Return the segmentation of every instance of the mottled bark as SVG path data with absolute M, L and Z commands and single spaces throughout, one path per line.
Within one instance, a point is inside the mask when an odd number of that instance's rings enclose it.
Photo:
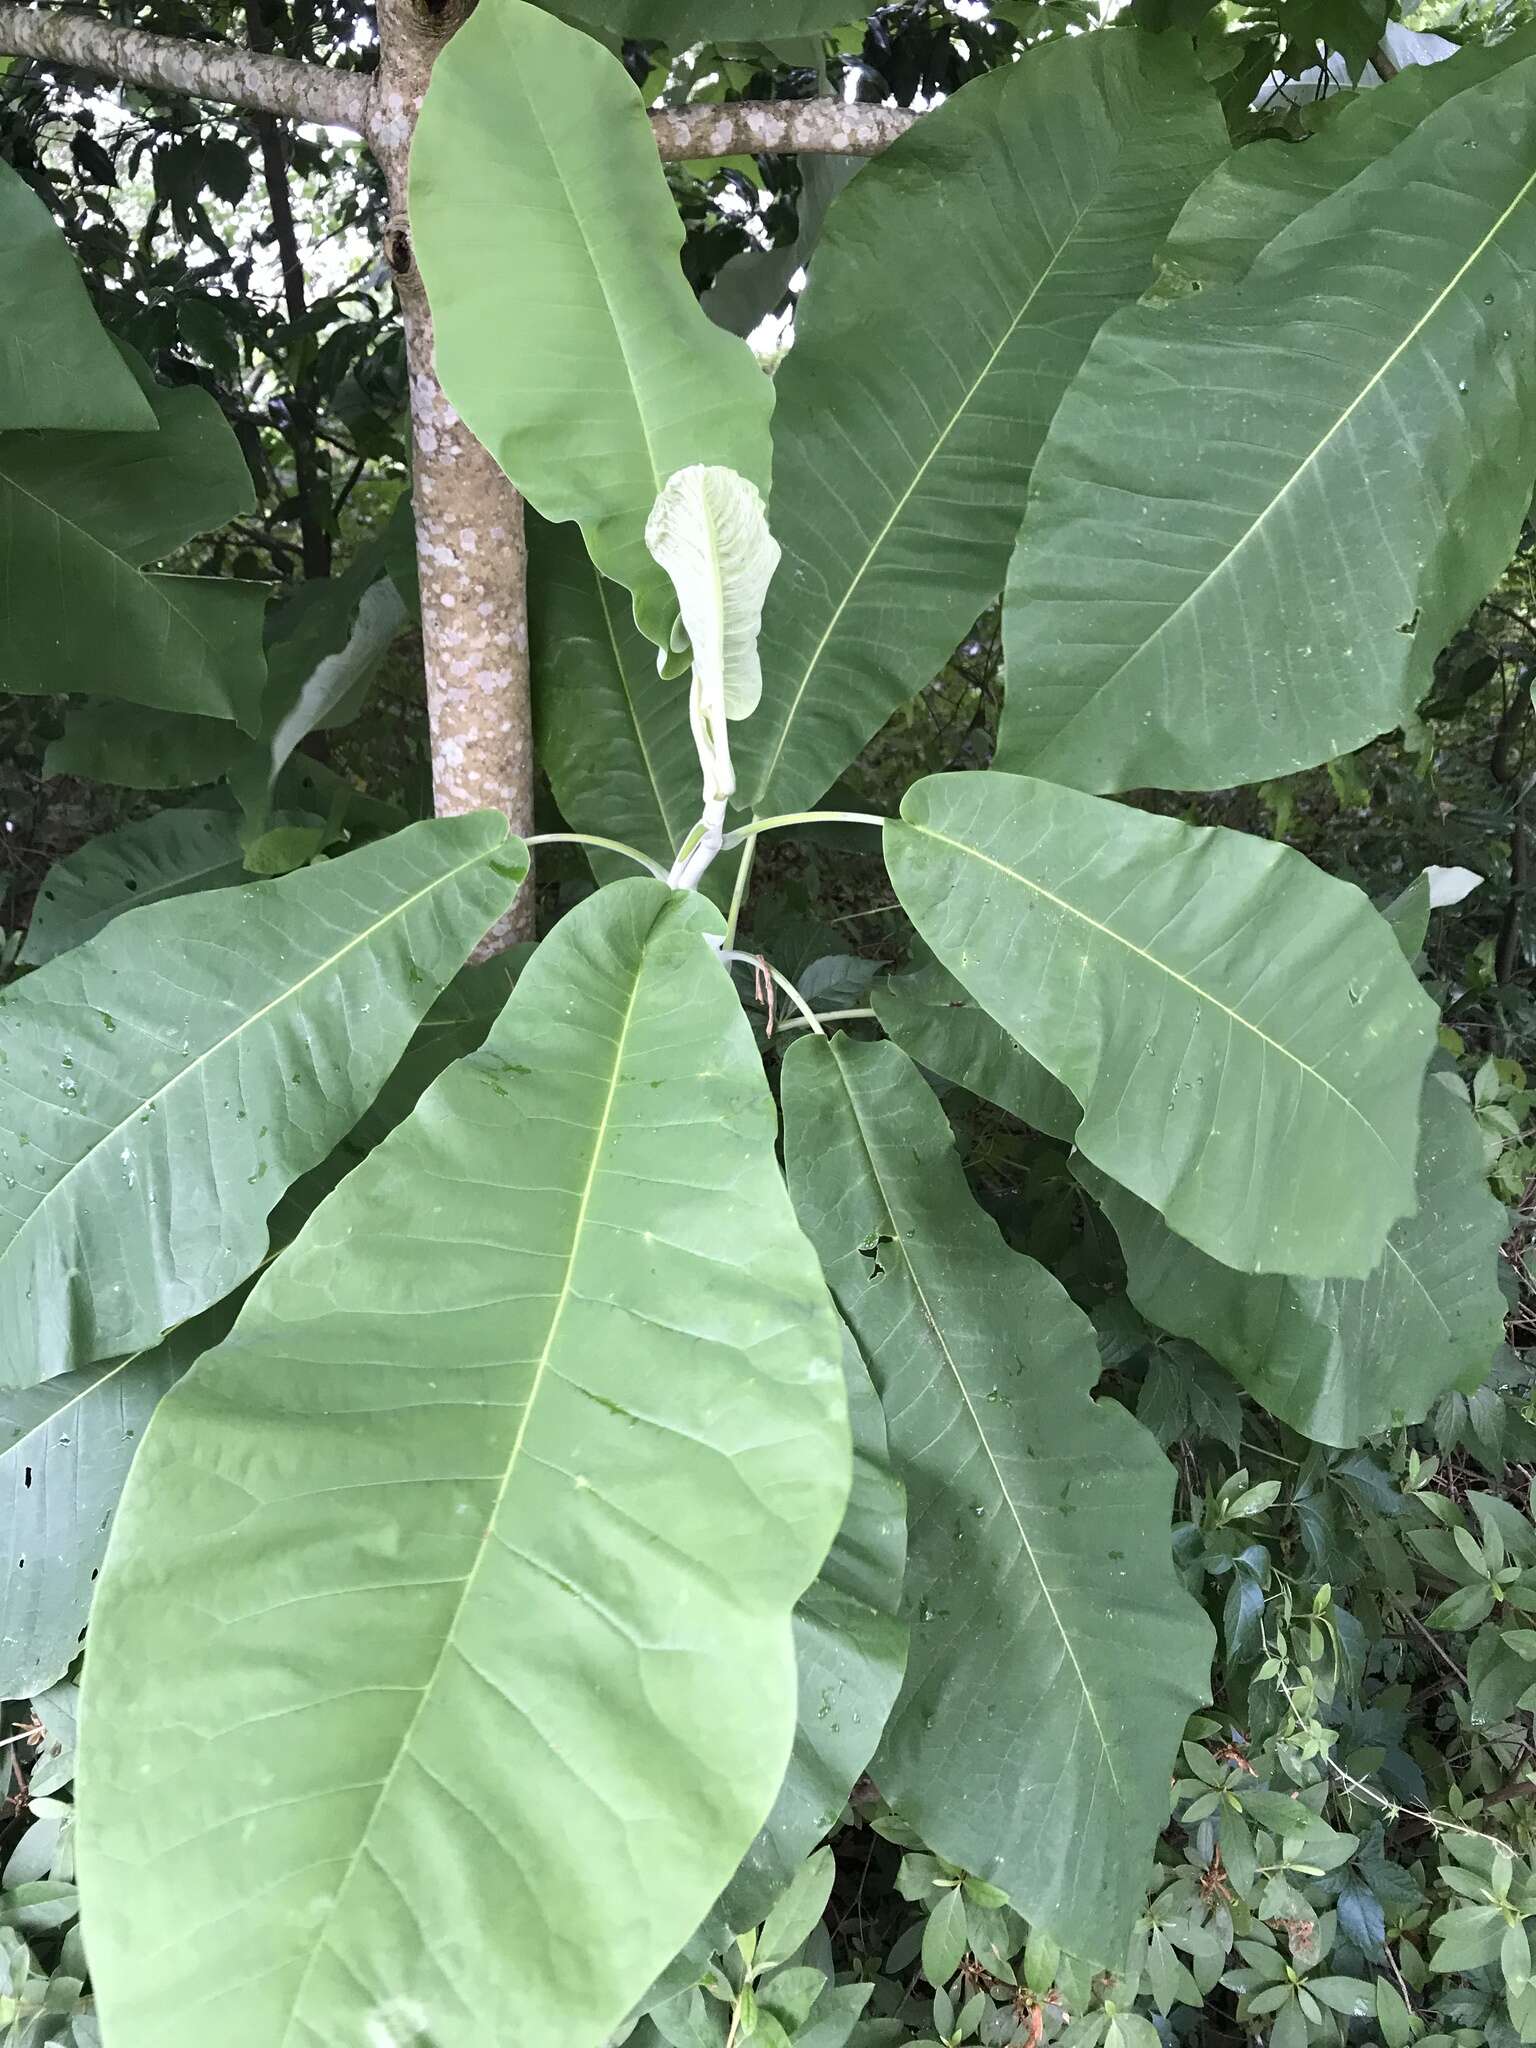
M 0 5 L 0 53 L 66 64 L 117 81 L 362 132 L 371 82 L 361 73 L 343 72 L 221 43 L 190 41 L 123 27 L 83 11 L 49 8 L 36 10 L 7 2 Z
M 832 99 L 797 101 L 711 103 L 655 112 L 649 117 L 662 158 L 671 160 L 777 153 L 870 156 L 881 153 L 921 117 L 908 110 Z
M 124 27 L 82 11 L 53 7 L 39 10 L 0 0 L 0 53 L 63 63 L 117 81 L 364 132 L 370 128 L 370 80 L 360 73 L 338 71 L 220 43 L 195 42 Z M 662 157 L 677 160 L 748 153 L 879 154 L 918 118 L 906 110 L 827 99 L 713 104 L 659 111 L 650 117 Z M 456 0 L 418 10 L 427 30 L 444 21 L 462 19 L 466 9 Z
M 385 248 L 397 285 L 406 335 L 413 438 L 413 489 L 435 806 L 440 817 L 482 808 L 501 808 L 521 836 L 532 832 L 534 769 L 528 648 L 526 558 L 522 500 L 497 464 L 458 418 L 435 378 L 431 314 L 410 244 L 406 204 L 410 140 L 436 55 L 471 10 L 474 0 L 379 0 L 381 64 L 365 134 L 386 175 L 391 211 Z M 532 878 L 508 918 L 487 938 L 482 955 L 534 932 Z

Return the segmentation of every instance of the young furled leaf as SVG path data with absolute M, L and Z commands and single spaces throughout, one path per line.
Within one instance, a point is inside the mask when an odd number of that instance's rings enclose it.
M 780 548 L 770 533 L 762 494 L 748 480 L 727 468 L 696 465 L 673 474 L 659 494 L 646 527 L 646 547 L 671 578 L 692 652 L 694 683 L 710 719 L 740 720 L 752 714 L 761 697 L 762 679 L 757 644 L 764 600 L 780 558 Z

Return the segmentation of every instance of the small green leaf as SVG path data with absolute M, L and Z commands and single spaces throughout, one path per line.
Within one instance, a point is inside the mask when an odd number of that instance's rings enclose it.
M 837 1871 L 831 1849 L 823 1847 L 810 1856 L 762 1925 L 755 1961 L 759 1972 L 783 1962 L 802 1946 L 823 1915 Z
M 1473 1628 L 1490 1614 L 1494 1605 L 1494 1596 L 1491 1588 L 1484 1580 L 1458 1588 L 1439 1603 L 1426 1617 L 1426 1624 L 1432 1628 L 1460 1631 Z
M 936 1987 L 945 1987 L 956 1974 L 967 1950 L 967 1935 L 963 1896 L 958 1888 L 947 1889 L 929 1915 L 924 1931 L 921 1954 L 923 1974 L 930 1984 Z

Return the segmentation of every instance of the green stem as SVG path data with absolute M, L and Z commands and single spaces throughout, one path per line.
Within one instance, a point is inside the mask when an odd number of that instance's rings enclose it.
M 848 1009 L 817 1013 L 816 1021 L 821 1026 L 841 1022 L 860 1020 L 875 1020 L 878 1014 L 871 1008 L 852 1008 Z M 802 1020 L 798 1018 L 786 1019 L 780 1029 L 802 1028 Z
M 725 930 L 724 945 L 727 949 L 734 947 L 740 914 L 744 904 L 755 859 L 757 841 L 755 835 L 748 839 L 738 864 Z
M 721 851 L 729 851 L 762 832 L 803 824 L 828 823 L 847 823 L 882 828 L 887 820 L 879 815 L 838 811 L 809 811 L 782 815 L 760 820 L 755 819 L 748 825 L 726 835 L 721 846 Z
M 825 1036 L 820 1020 L 791 981 L 762 956 L 737 950 L 722 949 L 720 958 L 727 963 L 735 963 L 762 969 L 791 1001 L 806 1025 L 819 1035 Z
M 551 844 L 578 844 L 600 848 L 620 855 L 640 865 L 659 881 L 668 881 L 666 870 L 648 856 L 623 842 L 597 835 L 568 832 L 539 834 L 528 837 L 523 843 L 531 848 Z

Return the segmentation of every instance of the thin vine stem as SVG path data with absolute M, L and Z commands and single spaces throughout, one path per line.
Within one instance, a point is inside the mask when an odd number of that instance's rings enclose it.
M 552 844 L 577 844 L 596 847 L 613 852 L 643 867 L 654 877 L 664 883 L 668 881 L 667 872 L 660 864 L 628 844 L 603 836 L 572 832 L 539 834 L 528 837 L 523 843 L 530 848 Z
M 881 828 L 888 820 L 880 815 L 838 811 L 807 811 L 758 819 L 726 835 L 722 841 L 720 851 L 729 851 L 764 832 L 802 824 L 845 823 Z
M 1406 1801 L 1394 1800 L 1380 1793 L 1340 1765 L 1326 1749 L 1317 1757 L 1326 1774 L 1332 1775 L 1344 1788 L 1347 1796 L 1358 1796 L 1385 1813 L 1390 1825 L 1401 1818 L 1410 1818 L 1425 1826 L 1437 1837 L 1448 1832 L 1483 1841 L 1503 1850 L 1509 1846 L 1496 1837 L 1452 1818 L 1437 1816 L 1425 1808 Z M 1294 1716 L 1301 1719 L 1294 1695 L 1282 1668 L 1276 1672 L 1276 1682 Z M 1260 1631 L 1267 1654 L 1278 1664 L 1283 1664 L 1276 1646 L 1270 1642 L 1267 1632 Z

